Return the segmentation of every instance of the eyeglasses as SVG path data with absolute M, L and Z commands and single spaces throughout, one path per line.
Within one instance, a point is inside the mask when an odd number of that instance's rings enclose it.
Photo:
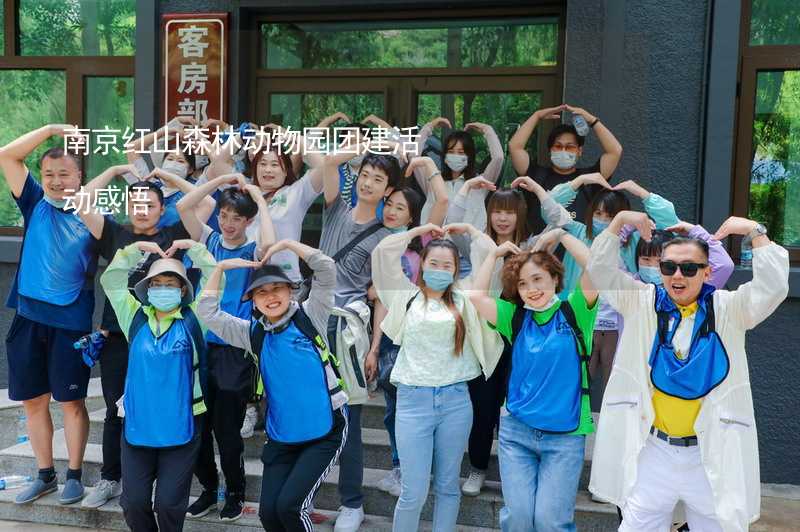
M 579 146 L 574 144 L 562 144 L 557 142 L 552 145 L 551 151 L 565 151 L 569 153 L 577 153 L 579 149 Z
M 694 277 L 699 270 L 708 266 L 706 263 L 695 263 L 691 262 L 677 263 L 673 261 L 660 261 L 660 270 L 662 274 L 669 276 L 674 275 L 679 268 L 683 276 L 688 277 Z

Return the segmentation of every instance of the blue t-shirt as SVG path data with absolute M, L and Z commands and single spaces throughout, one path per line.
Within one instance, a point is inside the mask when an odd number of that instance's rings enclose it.
M 20 198 L 14 198 L 23 216 L 24 222 L 23 243 L 19 266 L 5 305 L 16 310 L 19 315 L 36 322 L 60 328 L 77 331 L 90 331 L 92 327 L 92 316 L 94 308 L 94 291 L 93 280 L 97 265 L 97 250 L 90 232 L 77 215 L 54 207 L 45 201 L 43 189 L 29 172 Z
M 164 211 L 157 224 L 157 228 L 161 229 L 168 226 L 173 225 L 180 221 L 180 216 L 177 209 L 177 202 L 184 197 L 184 192 L 178 191 L 164 198 Z
M 252 313 L 252 301 L 241 301 L 248 285 L 250 270 L 244 267 L 225 271 L 225 285 L 220 304 L 222 310 L 232 315 L 249 321 Z M 217 262 L 232 258 L 241 258 L 247 260 L 255 260 L 256 243 L 251 241 L 233 249 L 226 247 L 223 243 L 222 235 L 214 230 L 206 240 L 206 246 Z M 206 335 L 207 342 L 224 345 L 228 343 L 209 330 Z

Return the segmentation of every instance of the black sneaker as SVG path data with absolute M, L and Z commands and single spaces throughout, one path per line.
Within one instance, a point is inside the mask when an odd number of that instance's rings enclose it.
M 201 494 L 187 509 L 186 517 L 195 518 L 199 518 L 204 516 L 209 513 L 210 510 L 216 507 L 217 501 L 217 491 L 212 491 L 204 490 Z
M 234 521 L 240 518 L 244 512 L 244 501 L 242 495 L 235 493 L 226 494 L 226 502 L 220 514 L 220 519 L 223 521 Z

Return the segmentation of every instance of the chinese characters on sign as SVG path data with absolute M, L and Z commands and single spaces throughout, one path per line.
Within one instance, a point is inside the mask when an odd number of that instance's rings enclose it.
M 172 117 L 190 117 L 202 123 L 211 117 L 226 120 L 226 110 L 228 82 L 227 76 L 228 13 L 219 14 L 172 14 L 163 16 L 164 40 L 164 117 L 166 122 Z

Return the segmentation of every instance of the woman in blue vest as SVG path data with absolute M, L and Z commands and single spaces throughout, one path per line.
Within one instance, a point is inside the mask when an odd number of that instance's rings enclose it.
M 471 298 L 479 314 L 512 343 L 512 351 L 505 411 L 501 415 L 499 434 L 499 464 L 505 507 L 501 510 L 500 523 L 503 531 L 575 531 L 574 510 L 577 490 L 584 460 L 585 435 L 595 431 L 590 410 L 587 363 L 597 309 L 597 294 L 585 273 L 566 301 L 560 300 L 556 294 L 562 289 L 564 266 L 549 251 L 540 251 L 559 241 L 583 268 L 588 260 L 589 250 L 586 245 L 562 229 L 556 229 L 541 236 L 532 251 L 522 251 L 510 241 L 502 244 L 483 263 L 475 281 Z M 504 299 L 490 297 L 489 288 L 495 261 L 510 253 L 515 254 L 504 262 L 502 274 Z
M 300 304 L 292 298 L 292 290 L 298 288 L 279 265 L 259 263 L 238 258 L 220 261 L 200 297 L 199 315 L 212 332 L 232 346 L 257 354 L 268 406 L 265 427 L 267 440 L 262 453 L 263 471 L 259 515 L 265 530 L 304 531 L 314 529 L 308 512 L 314 495 L 338 458 L 347 436 L 347 417 L 343 411 L 347 398 L 340 385 L 332 364 L 334 360 L 324 341 L 336 287 L 336 269 L 334 261 L 318 250 L 295 241 L 283 240 L 271 246 L 261 262 L 265 263 L 278 251 L 289 250 L 306 262 L 313 272 L 313 283 L 307 300 Z M 252 315 L 249 321 L 220 310 L 221 290 L 219 285 L 225 270 L 257 267 L 243 298 L 253 300 Z
M 124 419 L 122 446 L 122 468 L 123 488 L 121 503 L 128 526 L 135 532 L 156 530 L 155 509 L 159 531 L 178 531 L 182 529 L 188 504 L 193 468 L 200 445 L 200 415 L 206 411 L 201 388 L 201 376 L 204 372 L 205 332 L 195 315 L 194 290 L 181 261 L 170 258 L 179 249 L 187 250 L 186 254 L 202 273 L 201 286 L 216 265 L 213 257 L 203 245 L 190 240 L 176 240 L 166 252 L 153 242 L 137 242 L 119 250 L 101 278 L 101 284 L 116 314 L 129 345 L 129 358 L 121 414 Z M 128 289 L 129 274 L 144 258 L 146 252 L 163 257 L 152 264 L 146 277 L 135 285 L 136 298 Z M 152 497 L 154 481 L 156 486 L 154 503 Z

